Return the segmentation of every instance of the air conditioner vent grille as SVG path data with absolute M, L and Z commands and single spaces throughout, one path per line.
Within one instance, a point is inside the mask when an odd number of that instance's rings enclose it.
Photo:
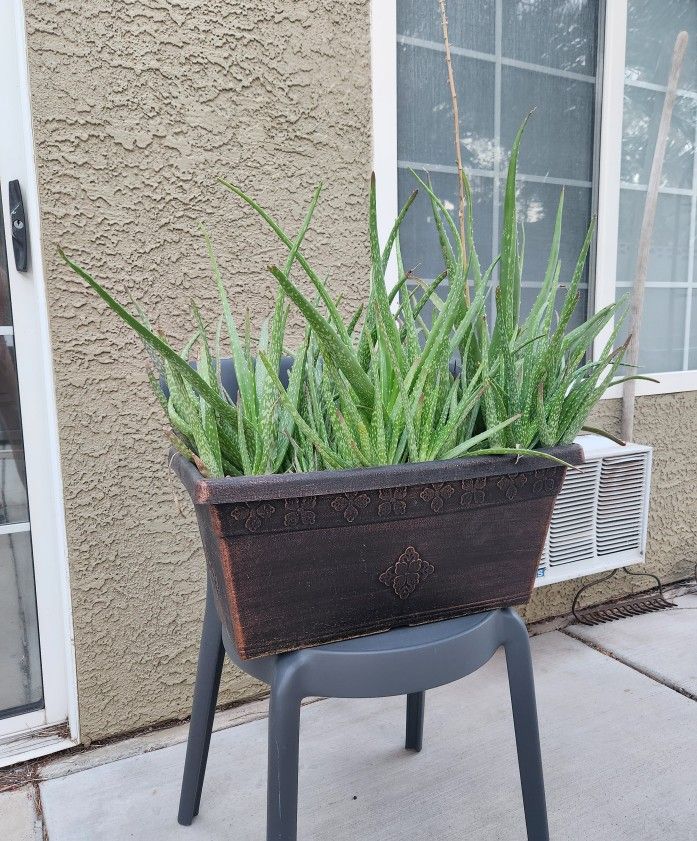
M 538 583 L 551 583 L 644 561 L 652 451 L 650 447 L 634 444 L 623 447 L 597 436 L 582 436 L 578 441 L 584 449 L 585 463 L 577 469 L 568 470 L 560 493 L 556 501 L 538 572 Z
M 582 465 L 578 470 L 569 470 L 563 486 L 555 504 L 548 541 L 548 562 L 550 567 L 575 562 L 586 561 L 594 558 L 594 507 L 600 470 L 600 463 L 596 461 Z
M 597 507 L 597 549 L 599 556 L 640 548 L 642 541 L 642 531 L 644 516 L 646 476 L 648 465 L 648 454 L 643 451 L 631 454 L 605 457 L 602 461 Z

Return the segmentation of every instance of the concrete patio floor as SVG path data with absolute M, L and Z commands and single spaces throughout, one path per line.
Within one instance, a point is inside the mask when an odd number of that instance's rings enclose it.
M 559 841 L 654 841 L 696 841 L 697 830 L 697 595 L 684 595 L 676 609 L 590 628 L 576 625 L 532 638 L 552 839 Z M 503 657 L 497 655 L 486 667 L 461 682 L 428 692 L 424 751 L 416 756 L 403 751 L 404 703 L 402 698 L 361 701 L 331 699 L 307 704 L 302 712 L 299 838 L 307 841 L 450 839 L 473 841 L 521 841 L 525 834 Z M 189 829 L 176 824 L 177 799 L 184 754 L 185 725 L 41 763 L 36 782 L 0 795 L 0 838 L 4 841 L 179 841 L 259 841 L 264 838 L 266 720 L 263 702 L 218 714 L 200 815 Z

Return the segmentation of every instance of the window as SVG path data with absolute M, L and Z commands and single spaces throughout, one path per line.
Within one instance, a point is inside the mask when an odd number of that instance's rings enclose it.
M 592 255 L 576 317 L 580 320 L 631 289 L 645 196 L 675 38 L 682 28 L 697 39 L 697 0 L 477 0 L 448 0 L 449 29 L 458 93 L 462 155 L 472 181 L 476 240 L 481 262 L 490 263 L 498 240 L 507 160 L 515 131 L 530 107 L 537 108 L 526 131 L 519 167 L 519 200 L 526 245 L 522 306 L 530 305 L 542 280 L 560 189 L 565 190 L 565 222 L 562 246 L 562 273 L 570 276 L 592 214 L 600 216 L 596 253 Z M 457 194 L 451 110 L 437 0 L 373 0 L 373 60 L 375 155 L 385 225 L 415 186 L 410 169 L 427 172 L 438 194 L 456 210 Z M 653 239 L 640 344 L 640 363 L 645 372 L 667 372 L 659 386 L 640 382 L 638 393 L 697 388 L 697 301 L 694 253 L 697 216 L 697 45 L 690 43 L 682 72 L 665 163 Z M 427 281 L 443 269 L 427 198 L 420 194 L 405 221 L 401 240 L 405 264 Z
M 689 43 L 681 73 L 678 95 L 674 107 L 657 208 L 645 297 L 645 311 L 640 338 L 640 362 L 649 371 L 677 371 L 697 368 L 697 294 L 692 293 L 696 282 L 694 260 L 697 199 L 697 171 L 695 167 L 695 135 L 697 128 L 697 48 Z M 697 2 L 693 0 L 632 0 L 628 5 L 627 21 L 616 287 L 619 295 L 631 287 L 648 182 L 675 39 L 681 29 L 687 30 L 691 39 L 697 36 Z

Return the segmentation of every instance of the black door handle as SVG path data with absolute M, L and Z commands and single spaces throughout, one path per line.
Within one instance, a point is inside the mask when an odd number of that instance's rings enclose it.
M 20 185 L 18 180 L 9 181 L 9 192 L 10 214 L 12 230 L 12 241 L 16 270 L 22 272 L 27 271 L 28 259 L 28 234 L 22 195 Z

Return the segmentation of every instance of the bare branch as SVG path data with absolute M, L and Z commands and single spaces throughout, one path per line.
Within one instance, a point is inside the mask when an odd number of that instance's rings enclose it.
M 467 258 L 465 232 L 465 196 L 463 180 L 464 170 L 462 161 L 461 144 L 459 125 L 459 114 L 456 88 L 451 55 L 446 7 L 446 0 L 439 0 L 439 4 L 449 85 L 453 112 L 456 161 L 458 174 L 459 202 L 458 212 L 463 264 L 466 265 Z

